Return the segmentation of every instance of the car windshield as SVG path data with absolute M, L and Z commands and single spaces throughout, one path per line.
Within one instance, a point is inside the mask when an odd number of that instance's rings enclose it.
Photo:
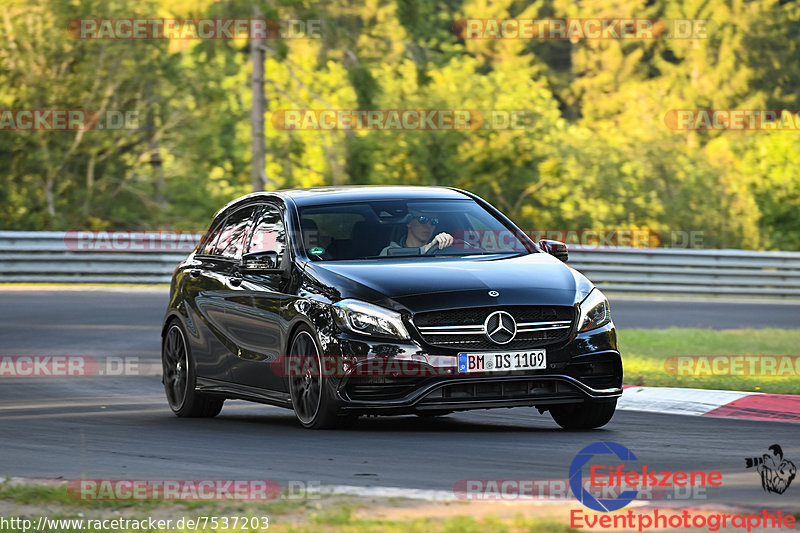
M 449 199 L 445 200 L 380 200 L 305 207 L 300 210 L 303 245 L 309 257 L 316 261 L 371 259 L 430 256 L 455 256 L 529 253 L 530 251 L 512 228 L 507 227 L 472 199 Z

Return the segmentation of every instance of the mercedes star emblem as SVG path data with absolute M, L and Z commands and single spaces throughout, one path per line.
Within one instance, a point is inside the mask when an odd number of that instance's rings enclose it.
M 487 317 L 484 324 L 485 334 L 489 340 L 497 344 L 507 344 L 513 340 L 517 331 L 517 325 L 512 315 L 504 311 L 495 311 Z

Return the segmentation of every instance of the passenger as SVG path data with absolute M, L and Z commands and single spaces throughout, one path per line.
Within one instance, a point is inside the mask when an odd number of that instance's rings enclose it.
M 389 249 L 396 248 L 420 248 L 420 254 L 426 254 L 432 247 L 437 246 L 441 250 L 453 244 L 453 238 L 449 233 L 442 232 L 431 238 L 439 221 L 437 216 L 429 214 L 425 214 L 419 211 L 411 210 L 409 212 L 410 220 L 407 225 L 407 232 L 405 236 L 401 238 L 399 242 L 393 241 L 381 251 L 380 255 L 385 256 L 389 254 Z

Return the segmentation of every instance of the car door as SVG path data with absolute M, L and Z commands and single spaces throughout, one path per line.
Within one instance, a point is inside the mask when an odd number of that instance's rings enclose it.
M 232 382 L 231 368 L 237 348 L 231 333 L 231 322 L 226 311 L 230 305 L 229 299 L 234 292 L 231 275 L 237 266 L 257 206 L 252 205 L 234 210 L 225 217 L 224 223 L 219 225 L 213 241 L 204 243 L 191 264 L 187 265 L 189 273 L 185 286 L 193 322 L 197 324 L 197 336 L 193 349 L 199 376 Z
M 292 298 L 287 292 L 289 278 L 285 274 L 240 270 L 235 271 L 237 282 L 235 294 L 230 297 L 227 311 L 231 317 L 231 331 L 238 348 L 231 370 L 233 378 L 236 382 L 244 385 L 277 391 L 286 391 L 285 380 L 280 371 L 281 365 L 273 362 L 279 362 L 288 325 L 284 322 L 282 310 Z M 278 255 L 278 266 L 291 259 L 287 255 L 287 237 L 282 204 L 270 202 L 263 204 L 257 214 L 251 235 L 244 249 L 244 253 L 275 251 Z

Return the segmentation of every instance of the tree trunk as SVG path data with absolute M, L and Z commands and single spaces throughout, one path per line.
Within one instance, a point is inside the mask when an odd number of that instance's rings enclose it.
M 267 180 L 264 169 L 265 160 L 264 115 L 265 109 L 264 80 L 265 42 L 263 38 L 254 36 L 251 41 L 252 82 L 251 80 L 252 94 L 251 125 L 252 135 L 251 176 L 251 186 L 253 192 L 264 190 Z M 263 20 L 264 16 L 259 8 L 254 6 L 253 10 L 254 18 Z
M 150 155 L 150 164 L 153 170 L 154 176 L 153 189 L 155 202 L 163 209 L 167 203 L 164 194 L 164 178 L 162 161 L 159 144 L 155 137 L 155 126 L 154 113 L 155 101 L 152 90 L 152 82 L 148 81 L 145 87 L 145 100 L 147 108 L 146 127 L 146 132 L 148 143 L 148 148 Z
M 91 211 L 92 198 L 94 185 L 94 179 L 96 160 L 96 154 L 92 152 L 87 166 L 86 179 L 86 195 L 84 200 L 83 215 L 84 223 L 88 220 L 89 215 Z

